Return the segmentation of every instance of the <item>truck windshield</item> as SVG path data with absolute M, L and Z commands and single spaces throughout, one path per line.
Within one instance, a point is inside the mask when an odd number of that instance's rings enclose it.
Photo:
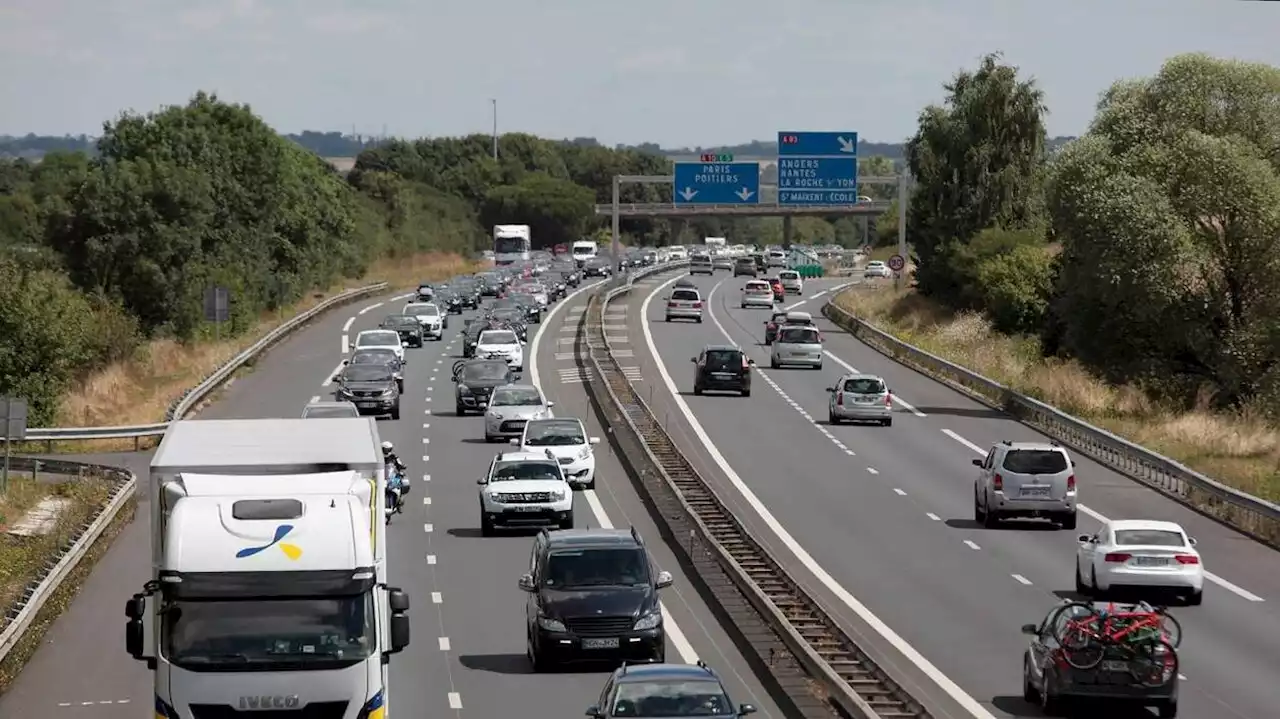
M 526 239 L 519 237 L 500 237 L 495 239 L 495 245 L 494 249 L 495 253 L 521 253 L 526 251 Z
M 370 657 L 377 647 L 376 624 L 372 592 L 357 596 L 238 600 L 183 600 L 169 603 L 163 611 L 163 653 L 175 665 L 194 671 L 281 671 L 286 665 L 290 670 L 330 669 L 337 665 L 346 666 Z

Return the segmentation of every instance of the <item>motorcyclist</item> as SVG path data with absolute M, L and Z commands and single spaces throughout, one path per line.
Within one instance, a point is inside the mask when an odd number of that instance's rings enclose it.
M 400 511 L 402 507 L 403 477 L 406 466 L 395 453 L 393 444 L 389 441 L 384 441 L 381 445 L 387 481 L 387 512 Z

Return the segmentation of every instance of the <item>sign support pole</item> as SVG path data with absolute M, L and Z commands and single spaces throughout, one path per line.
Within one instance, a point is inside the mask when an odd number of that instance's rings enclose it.
M 898 255 L 902 257 L 904 261 L 903 270 L 895 273 L 895 290 L 901 290 L 902 274 L 906 268 L 905 262 L 907 258 L 906 233 L 907 204 L 907 176 L 905 172 L 898 179 Z

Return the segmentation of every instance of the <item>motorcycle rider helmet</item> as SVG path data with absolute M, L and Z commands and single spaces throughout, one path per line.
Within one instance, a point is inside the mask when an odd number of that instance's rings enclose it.
M 392 454 L 393 450 L 393 444 L 389 441 L 385 441 L 381 443 L 381 447 L 384 457 L 387 457 Z

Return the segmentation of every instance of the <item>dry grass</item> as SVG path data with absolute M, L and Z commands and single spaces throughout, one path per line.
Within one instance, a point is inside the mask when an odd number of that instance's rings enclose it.
M 263 336 L 286 319 L 311 308 L 340 291 L 381 281 L 389 282 L 394 288 L 410 287 L 422 280 L 437 280 L 473 270 L 474 264 L 454 254 L 430 253 L 409 258 L 388 259 L 375 264 L 364 278 L 346 281 L 324 292 L 315 292 L 282 312 L 265 314 L 253 329 L 234 338 L 218 342 L 199 342 L 186 345 L 167 339 L 152 341 L 139 350 L 131 361 L 114 364 L 90 376 L 65 397 L 61 404 L 57 426 L 103 426 L 145 424 L 164 421 L 165 412 L 173 401 L 223 363 Z
M 1280 430 L 1252 412 L 1228 414 L 1200 410 L 1188 412 L 1172 411 L 1153 401 L 1134 387 L 1115 387 L 1096 378 L 1077 363 L 1041 358 L 1035 339 L 1011 337 L 995 332 L 982 316 L 969 313 L 955 314 L 912 292 L 849 290 L 838 295 L 833 302 L 844 309 L 911 344 L 938 355 L 1182 463 L 1228 485 L 1273 501 L 1280 499 Z
M 114 485 L 109 481 L 90 477 L 61 482 L 35 481 L 28 477 L 11 476 L 7 491 L 0 499 L 0 532 L 21 521 L 29 509 L 47 497 L 54 496 L 70 499 L 71 503 L 60 516 L 54 529 L 48 535 L 32 537 L 17 537 L 6 534 L 0 535 L 0 612 L 4 611 L 20 596 L 23 589 L 31 580 L 37 577 L 47 561 L 57 554 L 58 548 L 94 515 L 109 499 Z M 0 614 L 0 630 L 7 620 Z

